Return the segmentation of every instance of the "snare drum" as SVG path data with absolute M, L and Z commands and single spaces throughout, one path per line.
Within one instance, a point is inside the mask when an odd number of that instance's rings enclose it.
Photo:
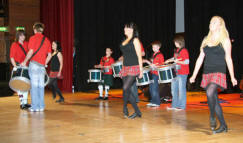
M 9 84 L 10 88 L 16 92 L 21 91 L 26 91 L 30 90 L 31 87 L 29 74 L 28 71 L 28 67 L 22 67 L 18 66 L 17 68 L 16 66 L 17 70 L 12 70 L 10 82 L 9 80 Z M 45 74 L 45 81 L 44 85 L 46 86 L 48 84 L 49 80 L 49 78 L 47 74 Z
M 176 76 L 176 67 L 173 65 L 167 65 L 165 66 L 161 66 L 158 68 L 157 69 L 159 77 L 159 78 L 158 82 L 161 83 L 168 83 L 172 81 Z
M 122 68 L 122 64 L 124 64 L 120 61 L 119 61 L 115 63 L 111 65 L 111 66 L 113 70 L 113 76 L 116 77 L 120 77 L 119 74 Z
M 136 81 L 136 85 L 139 86 L 147 85 L 153 82 L 154 81 L 149 79 L 151 79 L 149 75 L 149 73 L 151 69 L 149 68 L 143 68 L 143 76 L 140 80 L 137 76 Z
M 89 75 L 89 79 L 86 81 L 91 82 L 102 82 L 102 71 L 98 69 L 90 69 L 89 71 L 88 69 Z

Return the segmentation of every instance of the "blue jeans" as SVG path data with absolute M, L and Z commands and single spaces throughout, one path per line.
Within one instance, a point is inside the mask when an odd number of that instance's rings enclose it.
M 159 78 L 157 75 L 153 74 L 152 73 L 152 78 L 154 81 L 154 82 L 149 84 L 149 89 L 151 97 L 151 103 L 154 104 L 160 105 L 160 101 L 159 88 L 158 80 Z
M 186 100 L 187 102 L 186 95 L 186 90 L 187 76 L 189 75 L 177 75 L 177 77 L 176 78 L 172 80 L 171 86 L 172 98 L 172 108 L 178 108 L 185 109 L 186 107 Z
M 135 81 L 131 88 L 131 92 L 132 94 L 135 98 L 136 102 L 139 102 L 138 93 L 138 89 L 136 85 L 136 83 Z
M 31 92 L 31 105 L 34 110 L 39 109 L 43 109 L 45 108 L 44 99 L 44 79 L 46 71 L 45 72 L 45 67 L 36 63 L 37 62 L 30 62 L 29 67 L 29 73 L 31 85 L 30 94 Z

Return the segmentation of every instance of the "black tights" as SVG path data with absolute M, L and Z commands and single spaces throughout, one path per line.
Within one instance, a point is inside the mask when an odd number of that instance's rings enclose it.
M 63 97 L 61 92 L 59 88 L 58 89 L 57 78 L 50 78 L 49 81 L 48 87 L 51 88 L 53 95 L 53 97 L 56 97 L 56 94 L 57 92 L 60 97 L 60 99 L 64 99 L 64 97 Z
M 217 88 L 218 88 L 218 85 L 214 83 L 210 83 L 206 88 L 206 92 L 208 101 L 208 105 L 210 110 L 210 118 L 215 118 L 215 113 L 219 121 L 222 126 L 226 126 L 226 125 L 223 114 L 221 106 L 219 103 Z
M 135 97 L 133 96 L 131 92 L 131 88 L 135 81 L 136 77 L 137 76 L 126 76 L 122 78 L 123 82 L 123 100 L 124 102 L 123 107 L 123 111 L 124 113 L 128 112 L 127 109 L 127 105 L 129 101 L 132 105 L 134 109 L 137 114 L 141 114 L 141 113 L 136 103 Z

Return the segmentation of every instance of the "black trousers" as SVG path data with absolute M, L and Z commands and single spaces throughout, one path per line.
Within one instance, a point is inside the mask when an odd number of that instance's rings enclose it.
M 59 88 L 58 87 L 57 80 L 59 79 L 55 78 L 50 78 L 49 81 L 48 87 L 51 88 L 53 96 L 54 97 L 56 97 L 56 93 L 59 95 L 60 99 L 64 99 L 64 97 L 63 97 L 61 92 Z

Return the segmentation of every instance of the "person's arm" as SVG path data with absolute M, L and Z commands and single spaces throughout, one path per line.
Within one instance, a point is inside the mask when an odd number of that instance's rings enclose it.
M 225 58 L 226 62 L 229 72 L 231 79 L 231 83 L 232 81 L 233 86 L 237 85 L 237 80 L 235 79 L 234 72 L 233 64 L 231 54 L 231 48 L 232 50 L 231 45 L 231 43 L 229 39 L 227 39 L 223 44 L 223 45 L 225 52 Z
M 120 57 L 119 57 L 118 61 L 123 61 L 123 56 L 122 56 Z
M 45 66 L 48 64 L 52 57 L 51 53 L 48 53 L 48 55 L 45 62 Z
M 135 38 L 133 42 L 135 49 L 138 59 L 140 71 L 139 78 L 142 78 L 143 76 L 143 68 L 142 59 L 141 49 L 140 45 L 141 47 L 140 42 L 138 38 Z
M 32 57 L 33 53 L 33 49 L 30 49 L 27 54 L 24 60 L 21 64 L 21 66 L 26 66 L 26 64 L 31 57 Z
M 59 71 L 57 76 L 60 77 L 61 75 L 62 70 L 63 66 L 63 58 L 62 53 L 58 52 L 57 56 L 60 64 Z
M 167 59 L 164 63 L 166 64 L 172 62 L 176 61 L 175 60 L 175 58 L 173 57 L 169 59 Z
M 203 51 L 204 50 L 201 50 L 200 54 L 196 62 L 195 67 L 193 73 L 193 74 L 190 79 L 190 83 L 194 83 L 197 75 L 199 71 L 199 69 L 200 69 L 202 64 L 204 60 L 205 54 Z
M 14 58 L 10 58 L 11 64 L 14 66 L 12 67 L 16 67 L 17 66 L 15 61 Z
M 183 64 L 184 65 L 188 65 L 190 61 L 189 60 L 189 55 L 187 50 L 185 49 L 182 50 L 180 56 L 181 54 L 180 58 L 181 57 L 180 59 L 176 58 L 178 59 L 175 59 L 175 63 Z

